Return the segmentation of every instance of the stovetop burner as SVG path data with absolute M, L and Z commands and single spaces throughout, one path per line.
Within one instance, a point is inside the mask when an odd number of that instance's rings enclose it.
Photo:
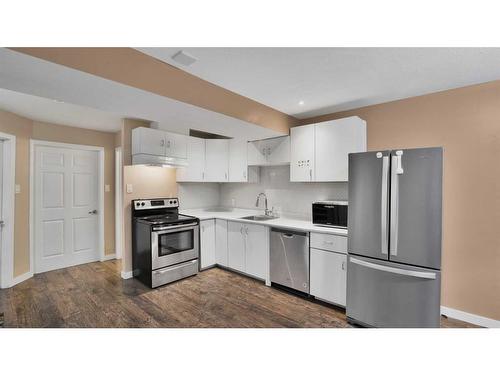
M 157 215 L 147 216 L 140 218 L 141 221 L 146 222 L 152 225 L 169 224 L 173 224 L 180 223 L 186 221 L 196 219 L 193 217 L 184 215 L 176 213 L 172 213 L 168 214 L 162 215 Z

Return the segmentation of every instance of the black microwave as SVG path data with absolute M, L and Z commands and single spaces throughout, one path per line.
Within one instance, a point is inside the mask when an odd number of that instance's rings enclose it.
M 312 207 L 312 217 L 314 225 L 319 225 L 332 227 L 343 228 L 347 229 L 348 201 L 319 201 L 317 202 L 313 202 Z

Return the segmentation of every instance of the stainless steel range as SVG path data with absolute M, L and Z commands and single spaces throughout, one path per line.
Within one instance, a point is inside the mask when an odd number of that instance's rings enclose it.
M 133 273 L 134 277 L 140 280 L 147 285 L 154 288 L 198 273 L 199 243 L 199 221 L 196 217 L 178 214 L 179 202 L 177 198 L 160 198 L 158 199 L 141 199 L 132 201 L 132 209 Z

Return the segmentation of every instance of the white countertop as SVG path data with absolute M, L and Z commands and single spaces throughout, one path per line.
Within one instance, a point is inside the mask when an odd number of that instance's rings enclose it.
M 224 210 L 218 211 L 210 209 L 181 209 L 180 213 L 196 217 L 201 220 L 216 219 L 222 219 L 234 221 L 250 223 L 301 231 L 324 233 L 345 236 L 347 236 L 347 229 L 332 228 L 313 225 L 312 221 L 294 218 L 282 217 L 264 221 L 257 221 L 241 219 L 241 217 L 253 215 L 261 215 L 263 214 L 262 210 L 254 210 L 234 208 L 230 211 Z

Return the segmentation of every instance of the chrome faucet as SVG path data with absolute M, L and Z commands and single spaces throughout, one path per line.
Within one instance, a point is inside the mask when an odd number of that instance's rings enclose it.
M 268 209 L 268 204 L 267 197 L 265 193 L 259 193 L 257 197 L 256 203 L 256 207 L 260 207 L 259 206 L 260 197 L 263 196 L 265 199 L 265 214 L 266 216 L 270 216 L 272 215 L 272 211 Z

